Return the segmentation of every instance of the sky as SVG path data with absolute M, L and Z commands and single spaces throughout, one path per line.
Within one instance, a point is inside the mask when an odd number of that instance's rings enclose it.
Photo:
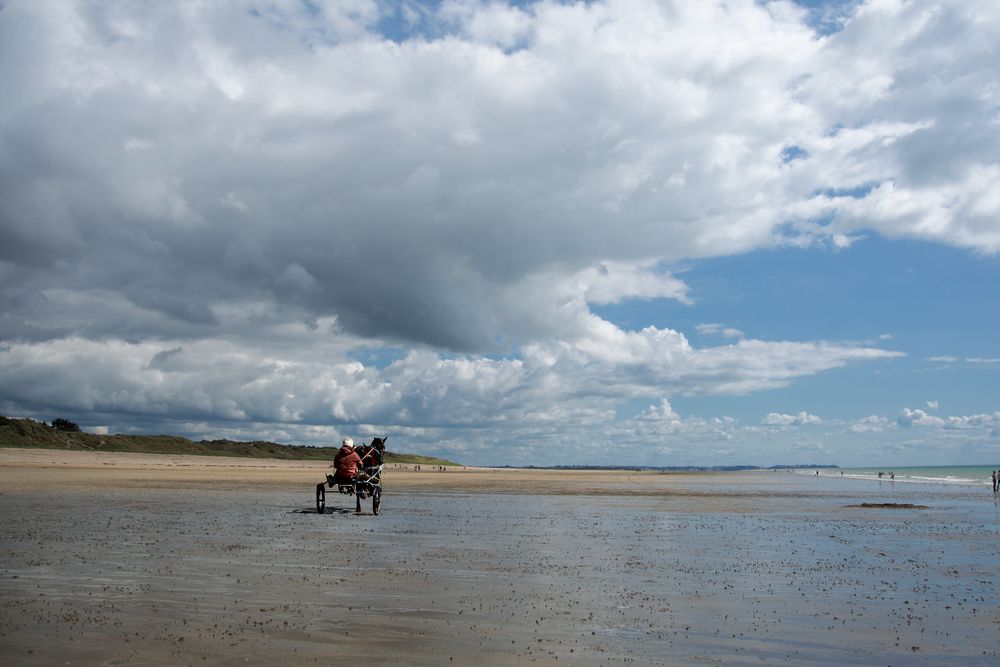
M 93 433 L 156 433 L 317 445 L 390 434 L 390 450 L 441 456 L 470 465 L 949 465 L 1000 462 L 1000 6 L 995 0 L 725 1 L 478 2 L 474 1 L 288 0 L 168 3 L 0 0 L 0 414 L 44 420 L 67 417 Z

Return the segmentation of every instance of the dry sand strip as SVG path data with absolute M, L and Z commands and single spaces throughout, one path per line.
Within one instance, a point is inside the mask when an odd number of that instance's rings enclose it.
M 0 482 L 9 490 L 27 490 L 56 486 L 64 487 L 89 486 L 106 480 L 121 488 L 181 488 L 186 487 L 245 488 L 249 485 L 271 487 L 300 486 L 305 489 L 321 481 L 330 470 L 330 462 L 183 455 L 89 452 L 36 449 L 0 449 Z M 642 486 L 663 475 L 649 472 L 497 469 L 477 468 L 450 468 L 440 471 L 428 466 L 417 472 L 411 466 L 389 467 L 384 472 L 384 485 L 400 490 L 419 489 L 553 493 L 577 493 L 592 489 L 625 491 L 630 487 L 638 487 L 637 477 L 643 478 Z
M 85 488 L 108 483 L 120 488 L 208 488 L 223 489 L 299 487 L 307 491 L 331 471 L 329 462 L 203 456 L 0 448 L 0 486 L 11 491 L 27 491 L 49 488 Z M 577 470 L 504 469 L 467 467 L 438 470 L 428 465 L 418 472 L 410 466 L 387 466 L 382 481 L 386 488 L 400 491 L 417 490 L 551 494 L 673 495 L 724 496 L 755 492 L 753 487 L 741 483 L 740 475 L 735 473 Z M 798 493 L 793 485 L 786 493 Z M 782 493 L 780 487 L 766 493 Z
M 320 461 L 294 461 L 205 456 L 71 451 L 36 449 L 0 448 L 0 484 L 12 491 L 28 491 L 33 489 L 59 487 L 63 488 L 88 487 L 107 481 L 120 488 L 183 488 L 187 486 L 227 488 L 245 487 L 248 483 L 283 486 L 320 481 L 330 465 Z

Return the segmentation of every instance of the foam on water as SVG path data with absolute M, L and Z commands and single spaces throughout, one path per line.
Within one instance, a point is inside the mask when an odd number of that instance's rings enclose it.
M 915 484 L 930 484 L 956 486 L 991 486 L 991 471 L 996 470 L 1000 471 L 1000 466 L 942 466 L 938 467 L 860 468 L 824 469 L 820 471 L 821 476 L 865 480 L 897 482 Z M 815 471 L 805 470 L 804 473 L 815 474 Z M 877 475 L 880 471 L 884 474 L 881 478 Z

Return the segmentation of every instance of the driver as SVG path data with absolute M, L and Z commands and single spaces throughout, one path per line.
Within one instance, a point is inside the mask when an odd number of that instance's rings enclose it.
M 353 440 L 349 437 L 345 437 L 342 442 L 342 446 L 335 457 L 331 467 L 335 468 L 335 476 L 327 475 L 328 484 L 332 487 L 336 484 L 353 484 L 359 468 L 361 465 L 361 457 L 354 451 L 353 444 Z

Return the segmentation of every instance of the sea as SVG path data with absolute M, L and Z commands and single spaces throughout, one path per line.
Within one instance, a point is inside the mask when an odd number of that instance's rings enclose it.
M 991 486 L 991 475 L 994 470 L 1000 471 L 1000 464 L 992 466 L 973 465 L 957 466 L 904 467 L 893 468 L 889 467 L 871 467 L 818 469 L 821 477 L 841 477 L 855 479 L 882 481 L 890 481 L 907 484 L 926 484 L 964 486 Z M 815 475 L 815 470 L 805 469 L 797 473 Z M 881 471 L 883 477 L 878 477 Z

